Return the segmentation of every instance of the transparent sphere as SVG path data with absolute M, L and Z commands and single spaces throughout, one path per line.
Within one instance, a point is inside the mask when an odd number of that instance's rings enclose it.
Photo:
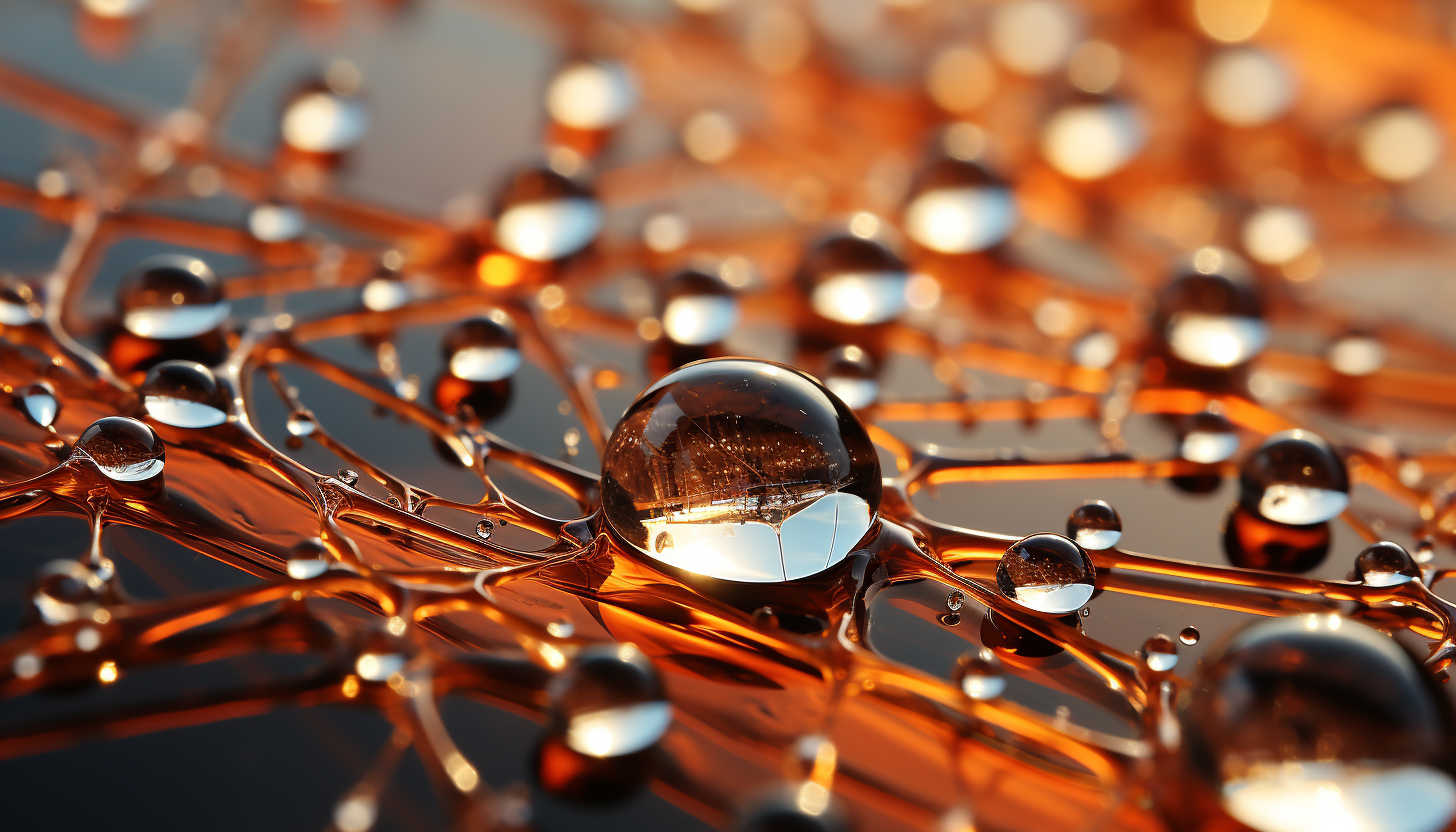
M 668 729 L 672 719 L 672 710 L 658 675 L 648 658 L 633 645 L 592 645 L 581 650 L 547 688 L 552 729 L 572 751 L 592 757 L 605 758 L 633 754 L 654 745 Z
M 1204 248 L 1194 254 L 1191 268 L 1178 276 L 1160 291 L 1157 297 L 1153 323 L 1154 331 L 1162 335 L 1171 354 L 1181 360 L 1204 368 L 1228 368 L 1243 364 L 1262 351 L 1269 338 L 1269 329 L 1262 317 L 1262 304 L 1249 279 L 1246 267 L 1236 255 L 1220 249 Z
M 113 416 L 100 419 L 87 428 L 80 436 L 75 446 L 77 451 L 84 454 L 94 462 L 104 475 L 113 480 L 124 482 L 136 482 L 148 480 L 162 473 L 165 453 L 164 444 L 151 427 L 140 421 L 129 417 Z
M 1067 536 L 1086 549 L 1098 550 L 1109 549 L 1118 543 L 1122 535 L 1122 526 L 1120 517 L 1114 508 L 1103 500 L 1089 500 L 1074 510 L 1067 520 Z
M 1082 180 L 1097 180 L 1114 173 L 1132 160 L 1142 148 L 1146 137 L 1142 121 L 1130 105 L 1113 99 L 1098 99 L 1090 102 L 1073 104 L 1058 110 L 1047 122 L 1042 131 L 1041 146 L 1043 155 L 1054 168 L 1069 177 Z
M 43 311 L 36 294 L 30 285 L 10 273 L 0 272 L 0 324 L 7 326 L 26 326 L 39 320 Z
M 1271 435 L 1241 466 L 1241 504 L 1268 520 L 1289 525 L 1307 525 L 1325 522 L 1338 516 L 1349 503 L 1349 480 L 1344 460 L 1320 437 L 1307 431 L 1297 429 Z
M 449 373 L 456 378 L 474 382 L 492 382 L 511 377 L 521 365 L 518 334 L 514 322 L 507 313 L 499 309 L 491 309 L 483 315 L 459 323 L 447 333 L 442 343 L 442 355 L 448 363 Z
M 296 239 L 302 235 L 307 226 L 305 217 L 297 207 L 287 203 L 276 201 L 267 201 L 254 206 L 248 215 L 247 223 L 249 231 L 256 240 L 267 243 L 285 242 Z
M 1226 637 L 1199 665 L 1189 706 L 1182 715 L 1184 760 L 1189 774 L 1233 819 L 1262 832 L 1342 829 L 1375 832 L 1436 832 L 1456 814 L 1456 784 L 1453 780 L 1453 721 L 1449 703 L 1425 670 L 1392 639 L 1366 625 L 1331 614 L 1261 620 Z
M 572 63 L 562 69 L 551 81 L 546 94 L 546 107 L 552 118 L 560 124 L 579 130 L 605 130 L 616 126 L 630 114 L 637 101 L 636 86 L 628 70 L 618 62 L 584 62 Z
M 1223 415 L 1208 411 L 1202 411 L 1185 417 L 1179 421 L 1179 457 L 1190 461 L 1205 464 L 1217 463 L 1231 458 L 1238 449 L 1240 442 L 1236 427 Z
M 1294 100 L 1294 80 L 1282 62 L 1268 52 L 1256 48 L 1240 47 L 1222 50 L 1213 56 L 1206 67 L 1202 78 L 1201 93 L 1204 104 L 1215 117 L 1226 124 L 1242 127 L 1263 124 L 1280 117 Z
M 1373 587 L 1388 587 L 1421 580 L 1422 576 L 1421 569 L 1409 553 L 1398 544 L 1390 541 L 1381 541 L 1369 545 L 1357 555 L 1355 563 L 1355 577 L 1366 585 Z
M 1327 349 L 1326 357 L 1331 368 L 1341 375 L 1352 377 L 1361 377 L 1369 375 L 1381 369 L 1386 362 L 1386 351 L 1384 346 L 1377 338 L 1357 333 L 1349 333 L 1336 341 Z
M 903 226 L 909 238 L 929 249 L 942 253 L 959 254 L 984 250 L 1000 243 L 1010 234 L 1017 220 L 1016 203 L 1010 187 L 976 162 L 945 157 L 932 163 L 918 178 L 905 211 Z
M 1158 634 L 1146 640 L 1142 647 L 1142 655 L 1149 668 L 1155 671 L 1162 672 L 1168 671 L 1174 668 L 1177 662 L 1177 647 L 1173 639 L 1164 634 Z
M 1006 687 L 1006 681 L 1003 675 L 1001 662 L 990 648 L 983 647 L 979 651 L 962 655 L 958 660 L 951 678 L 969 698 L 979 701 L 994 699 L 1002 695 Z
M 370 115 L 365 99 L 344 86 L 319 82 L 304 86 L 286 103 L 281 122 L 282 139 L 292 148 L 309 153 L 324 154 L 342 153 L 355 147 L 362 141 L 370 125 Z
M 809 298 L 813 310 L 826 319 L 847 324 L 875 324 L 891 320 L 900 314 L 907 304 L 906 290 L 909 279 L 904 262 L 880 242 L 852 235 L 829 237 L 810 248 L 799 266 L 797 280 Z
M 293 546 L 285 566 L 287 574 L 295 580 L 304 580 L 318 577 L 329 569 L 329 551 L 320 538 L 307 538 Z
M 664 282 L 660 291 L 660 317 L 663 332 L 675 343 L 692 346 L 704 346 L 718 342 L 731 333 L 739 318 L 739 307 L 734 291 L 719 277 L 692 268 L 679 272 Z
M 152 4 L 152 0 L 82 0 L 81 5 L 88 13 L 98 17 L 113 20 L 128 20 L 138 16 L 149 8 Z
M 1314 224 L 1308 213 L 1301 209 L 1287 206 L 1269 206 L 1258 209 L 1249 216 L 1242 227 L 1241 238 L 1245 251 L 1256 261 L 1272 265 L 1282 265 L 1293 261 L 1308 250 L 1314 242 Z
M 365 308 L 373 312 L 389 312 L 405 306 L 413 297 L 411 287 L 401 274 L 391 269 L 382 267 L 362 286 L 360 298 Z
M 1042 533 L 1029 536 L 1013 544 L 1000 559 L 996 574 L 998 588 L 1004 596 L 1024 607 L 1041 613 L 1064 615 L 1077 611 L 1090 599 L 1095 590 L 1095 567 L 1083 548 L 1071 539 L 1053 533 Z
M 14 393 L 15 402 L 28 421 L 39 427 L 48 427 L 53 424 L 60 411 L 60 404 L 54 389 L 48 382 L 38 381 L 19 388 Z
M 210 369 L 195 362 L 175 360 L 159 363 L 150 370 L 139 390 L 144 408 L 148 416 L 161 423 L 182 428 L 202 428 L 215 426 L 226 422 L 230 404 L 230 396 L 225 386 L 220 385 Z
M 882 494 L 878 457 L 862 424 L 846 405 L 809 376 L 787 366 L 747 359 L 729 358 L 695 362 L 667 375 L 645 390 L 628 410 L 608 442 L 603 459 L 602 493 L 605 516 L 616 535 L 636 550 L 666 564 L 696 574 L 730 581 L 777 582 L 814 575 L 843 560 L 871 527 Z
M 116 293 L 124 328 L 139 338 L 170 340 L 193 338 L 212 331 L 224 322 L 229 314 L 229 305 L 224 297 L 221 284 L 211 269 L 200 259 L 179 255 L 164 255 L 144 260 L 123 278 Z
M 819 378 L 830 391 L 852 409 L 857 410 L 867 407 L 877 401 L 879 390 L 878 375 L 873 362 L 867 353 L 858 346 L 849 345 L 829 351 L 822 357 Z
M 35 611 L 45 623 L 53 625 L 65 624 L 88 617 L 101 604 L 104 581 L 97 573 L 78 561 L 61 559 L 45 563 L 37 572 L 32 587 L 31 600 Z
M 558 260 L 581 251 L 595 239 L 602 227 L 604 213 L 594 195 L 581 184 L 548 168 L 526 168 L 516 173 L 497 195 L 494 234 L 497 244 L 506 251 L 528 260 L 542 262 Z

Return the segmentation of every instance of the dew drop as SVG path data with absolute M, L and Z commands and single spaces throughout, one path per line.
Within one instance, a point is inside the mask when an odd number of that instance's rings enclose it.
M 226 321 L 230 311 L 219 281 L 207 264 L 196 258 L 179 255 L 163 255 L 143 261 L 123 278 L 117 290 L 118 307 L 126 330 L 140 338 L 170 340 L 193 338 L 212 331 Z
M 826 387 L 852 410 L 859 410 L 869 406 L 877 400 L 879 392 L 879 382 L 874 364 L 867 352 L 857 346 L 849 345 L 829 351 L 821 359 L 821 369 L 819 376 Z
M 1169 352 L 1177 359 L 1200 368 L 1220 369 L 1242 365 L 1262 351 L 1269 339 L 1269 328 L 1263 317 L 1262 302 L 1255 290 L 1246 264 L 1232 252 L 1214 248 L 1204 248 L 1194 253 L 1189 266 L 1157 294 L 1152 328 L 1162 336 Z
M 1422 576 L 1420 568 L 1415 559 L 1400 545 L 1390 541 L 1381 541 L 1369 545 L 1357 555 L 1355 562 L 1355 573 L 1357 578 L 1368 587 L 1389 587 L 1420 580 Z
M 735 293 L 720 276 L 688 268 L 677 273 L 663 283 L 660 291 L 659 316 L 664 333 L 675 343 L 690 346 L 704 346 L 718 342 L 729 334 L 738 321 L 739 309 Z
M 499 309 L 491 309 L 484 315 L 461 322 L 448 332 L 442 342 L 442 354 L 453 377 L 471 382 L 494 382 L 514 376 L 521 364 L 518 335 L 514 322 L 507 313 Z
M 287 575 L 296 580 L 305 580 L 315 578 L 325 573 L 329 569 L 328 549 L 319 538 L 309 538 L 295 544 L 286 563 Z
M 672 722 L 672 710 L 658 676 L 647 657 L 633 645 L 598 645 L 582 649 L 571 662 L 548 686 L 551 730 L 563 738 L 567 746 L 580 754 L 600 758 L 629 755 L 655 745 Z
M 1131 105 L 1114 99 L 1099 99 L 1092 102 L 1069 105 L 1054 113 L 1044 127 L 1041 140 L 1042 153 L 1049 163 L 1060 172 L 1074 179 L 1095 180 L 1108 176 L 1126 165 L 1142 149 L 1146 136 L 1142 120 Z
M 1002 673 L 1001 662 L 990 648 L 982 647 L 979 651 L 962 655 L 958 660 L 953 676 L 953 681 L 957 683 L 966 696 L 978 701 L 994 699 L 1002 695 L 1006 687 L 1006 681 Z
M 494 523 L 489 519 L 482 519 L 475 525 L 475 533 L 478 538 L 482 540 L 489 540 L 494 530 Z
M 28 421 L 40 427 L 50 427 L 58 416 L 60 409 L 60 404 L 54 389 L 48 382 L 38 381 L 24 386 L 16 390 L 14 397 L 17 405 Z
M 1110 504 L 1100 500 L 1089 500 L 1074 510 L 1067 520 L 1067 535 L 1086 550 L 1102 550 L 1111 548 L 1119 542 L 1122 535 L 1122 526 L 1120 518 L 1116 511 Z
M 286 427 L 289 434 L 295 437 L 305 437 L 314 433 L 317 428 L 317 424 L 313 417 L 305 413 L 293 413 L 287 418 Z
M 230 397 L 225 386 L 219 384 L 211 369 L 194 362 L 173 360 L 159 363 L 150 370 L 139 390 L 144 408 L 148 416 L 160 423 L 182 428 L 204 428 L 226 423 Z
M 100 606 L 105 583 L 99 575 L 84 564 L 74 560 L 61 559 L 48 562 L 37 571 L 31 590 L 31 599 L 35 613 L 47 624 L 59 625 L 90 618 L 94 610 Z
M 1271 435 L 1241 466 L 1241 504 L 1265 519 L 1289 525 L 1309 525 L 1329 521 L 1343 512 L 1349 501 L 1349 480 L 1344 460 L 1320 437 L 1307 431 L 1297 429 Z
M 1180 631 L 1179 635 L 1179 639 L 1184 645 L 1191 646 L 1197 644 L 1200 638 L 1200 633 L 1194 626 L 1187 626 Z
M 356 94 L 357 78 L 350 85 L 330 84 L 320 81 L 307 84 L 295 93 L 285 106 L 281 122 L 282 139 L 294 149 L 308 153 L 325 154 L 343 153 L 358 145 L 368 131 L 370 120 L 369 110 L 362 96 Z
M 961 254 L 985 250 L 1002 242 L 1014 228 L 1018 215 L 1014 197 L 1007 183 L 989 172 L 977 162 L 952 158 L 944 158 L 934 162 L 921 173 L 914 186 L 904 217 L 905 232 L 916 242 L 934 251 L 951 254 Z
M 560 124 L 580 130 L 604 130 L 616 126 L 630 114 L 636 103 L 637 93 L 632 77 L 625 67 L 615 62 L 577 62 L 564 67 L 549 84 L 546 96 L 547 112 Z
M 163 472 L 165 452 L 164 444 L 151 427 L 140 421 L 127 417 L 113 416 L 100 419 L 85 430 L 76 443 L 76 450 L 91 459 L 105 476 L 113 480 L 123 482 L 137 482 L 152 479 Z
M 1067 537 L 1047 532 L 1027 537 L 1013 544 L 1000 559 L 997 570 L 997 586 L 1004 596 L 1029 609 L 1046 614 L 1063 615 L 1073 613 L 1090 599 L 1095 589 L 1095 568 L 1083 548 Z
M 569 619 L 561 618 L 551 621 L 546 625 L 546 629 L 549 634 L 556 638 L 571 638 L 575 632 L 573 623 Z
M 814 311 L 823 318 L 840 323 L 861 325 L 882 323 L 897 317 L 906 308 L 909 277 L 904 262 L 880 242 L 853 234 L 828 237 L 810 248 L 799 266 L 796 279 L 807 296 Z
M 1209 411 L 1202 411 L 1182 418 L 1179 423 L 1180 438 L 1178 452 L 1183 459 L 1202 464 L 1213 464 L 1230 459 L 1239 448 L 1239 436 L 1233 424 L 1223 415 Z
M 249 231 L 255 239 L 265 243 L 274 243 L 291 241 L 301 236 L 306 229 L 306 221 L 302 213 L 297 207 L 287 203 L 276 201 L 268 201 L 256 205 L 249 213 L 247 222 Z
M 356 486 L 360 478 L 360 474 L 352 469 L 341 468 L 336 471 L 336 478 L 346 485 L 352 487 Z
M 43 311 L 36 294 L 30 285 L 14 275 L 7 272 L 0 272 L 0 324 L 17 327 L 30 325 L 39 320 Z
M 953 590 L 948 595 L 946 601 L 946 607 L 951 612 L 958 612 L 963 608 L 965 600 L 965 596 L 963 592 L 959 590 Z
M 561 259 L 581 251 L 597 237 L 603 222 L 603 210 L 591 191 L 573 180 L 549 168 L 527 168 L 516 173 L 497 196 L 494 233 L 497 244 L 506 251 L 528 260 L 543 262 Z

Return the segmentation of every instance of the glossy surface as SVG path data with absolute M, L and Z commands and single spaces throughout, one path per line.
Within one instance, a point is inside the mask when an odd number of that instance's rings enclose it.
M 1077 611 L 1090 599 L 1095 589 L 1095 572 L 1092 562 L 1083 548 L 1073 541 L 1060 535 L 1044 533 L 1030 536 L 1012 544 L 1001 558 L 996 571 L 997 587 L 1004 596 L 1022 606 L 1040 613 L 1063 615 Z
M 167 340 L 191 338 L 211 331 L 228 319 L 229 307 L 216 276 L 206 263 L 196 258 L 164 255 L 152 258 L 139 264 L 124 277 L 117 291 L 117 302 L 123 326 L 134 335 L 142 338 Z
M 226 423 L 231 404 L 227 389 L 219 383 L 211 371 L 196 362 L 166 361 L 152 367 L 138 391 L 147 415 L 160 423 L 183 428 L 204 428 Z
M 149 480 L 161 474 L 165 463 L 165 445 L 153 429 L 141 421 L 126 417 L 114 416 L 100 419 L 82 432 L 76 443 L 76 451 L 88 457 L 107 478 L 120 482 L 137 482 Z
M 1241 502 L 1248 509 L 1269 520 L 1292 525 L 1304 525 L 1324 522 L 1335 518 L 1349 503 L 1349 479 L 1345 463 L 1323 438 L 1310 432 L 1296 429 L 1275 434 L 1267 438 L 1240 467 Z

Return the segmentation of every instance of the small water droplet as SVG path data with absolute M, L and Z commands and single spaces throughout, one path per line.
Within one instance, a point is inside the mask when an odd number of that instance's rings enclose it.
M 19 408 L 29 421 L 40 427 L 48 427 L 52 425 L 60 410 L 60 405 L 54 389 L 48 382 L 38 381 L 18 389 L 15 394 L 15 399 Z
M 959 590 L 953 590 L 948 595 L 946 601 L 946 608 L 952 612 L 957 612 L 961 610 L 964 604 L 965 598 L 964 593 Z
M 1056 615 L 1065 615 L 1078 610 L 1095 592 L 1095 568 L 1083 548 L 1067 537 L 1049 533 L 1030 536 L 1014 543 L 1001 558 L 997 570 L 997 585 L 1002 594 L 1024 607 L 1039 612 Z
M 359 473 L 351 469 L 341 468 L 336 473 L 336 477 L 344 484 L 351 487 L 356 486 L 360 478 Z
M 475 531 L 478 538 L 482 540 L 489 540 L 494 530 L 494 523 L 489 519 L 482 519 L 476 524 Z
M 1422 576 L 1418 563 L 1404 548 L 1393 542 L 1381 541 L 1368 546 L 1358 554 L 1355 563 L 1355 574 L 1367 587 L 1389 587 L 1420 580 Z
M 1177 649 L 1173 639 L 1163 634 L 1158 634 L 1146 640 L 1142 648 L 1142 657 L 1151 670 L 1161 672 L 1171 670 L 1177 663 Z
M 554 637 L 559 638 L 569 638 L 573 636 L 574 632 L 574 625 L 569 619 L 561 618 L 548 623 L 546 627 L 548 633 Z
M 219 280 L 204 262 L 192 257 L 177 255 L 164 255 L 145 260 L 124 277 L 117 290 L 117 302 L 125 329 L 139 338 L 172 340 L 193 338 L 214 330 L 227 319 L 230 309 Z
M 963 692 L 972 699 L 980 701 L 994 699 L 1000 696 L 1006 688 L 1006 681 L 1003 675 L 1000 660 L 990 648 L 982 647 L 979 651 L 962 655 L 958 660 L 953 675 L 953 681 L 957 682 Z
M 202 364 L 190 361 L 173 360 L 160 363 L 151 369 L 139 390 L 144 408 L 148 416 L 158 422 L 175 427 L 197 429 L 216 426 L 226 422 L 230 399 L 227 388 L 219 384 L 213 372 Z
M 1249 510 L 1268 520 L 1288 525 L 1302 526 L 1326 522 L 1339 515 L 1349 503 L 1349 478 L 1344 460 L 1321 438 L 1310 432 L 1297 429 L 1271 435 L 1243 464 L 1241 470 L 1241 502 Z
M 1201 636 L 1198 630 L 1192 626 L 1187 626 L 1180 631 L 1179 640 L 1185 645 L 1191 646 L 1198 643 Z
M 317 424 L 311 415 L 303 413 L 293 413 L 287 418 L 286 427 L 288 433 L 295 437 L 304 437 L 313 434 L 317 428 Z
M 92 460 L 106 477 L 123 482 L 136 482 L 148 480 L 162 473 L 164 467 L 165 451 L 164 444 L 151 427 L 140 421 L 127 417 L 114 416 L 100 419 L 85 430 L 77 441 L 76 448 Z
M 1086 549 L 1095 550 L 1109 549 L 1118 543 L 1122 535 L 1122 525 L 1119 515 L 1111 505 L 1102 500 L 1089 500 L 1074 510 L 1067 520 L 1067 536 Z

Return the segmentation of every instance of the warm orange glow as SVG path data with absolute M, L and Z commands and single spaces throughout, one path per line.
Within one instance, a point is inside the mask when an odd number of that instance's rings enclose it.
M 477 263 L 477 274 L 484 285 L 495 288 L 505 288 L 519 283 L 524 276 L 525 270 L 522 263 L 516 258 L 509 254 L 501 252 L 491 252 L 482 256 Z

